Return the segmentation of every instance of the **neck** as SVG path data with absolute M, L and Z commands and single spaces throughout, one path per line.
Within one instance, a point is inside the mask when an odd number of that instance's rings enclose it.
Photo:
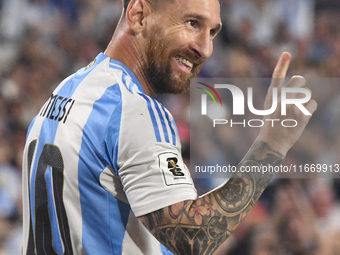
M 150 85 L 143 69 L 143 57 L 140 44 L 137 39 L 134 33 L 130 30 L 128 25 L 123 21 L 121 21 L 116 30 L 106 50 L 105 49 L 105 54 L 112 59 L 116 60 L 124 64 L 128 69 L 132 71 L 140 83 L 144 90 L 147 95 L 151 96 L 155 95 L 155 94 Z

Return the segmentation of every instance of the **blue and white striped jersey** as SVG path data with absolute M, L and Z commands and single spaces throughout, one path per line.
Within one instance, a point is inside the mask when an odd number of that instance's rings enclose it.
M 24 254 L 147 254 L 170 254 L 144 227 L 136 217 L 140 216 L 181 201 L 198 198 L 188 170 L 183 162 L 177 129 L 171 114 L 158 102 L 145 94 L 143 89 L 133 73 L 121 63 L 111 59 L 101 52 L 91 64 L 64 80 L 55 90 L 31 124 L 28 132 L 23 161 L 24 250 Z

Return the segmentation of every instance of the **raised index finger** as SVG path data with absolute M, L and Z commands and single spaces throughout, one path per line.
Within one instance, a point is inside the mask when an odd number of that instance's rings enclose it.
M 274 70 L 272 78 L 273 78 L 271 87 L 282 87 L 284 84 L 284 78 L 286 77 L 287 71 L 288 70 L 291 59 L 291 54 L 288 52 L 283 52 L 280 57 L 276 66 Z

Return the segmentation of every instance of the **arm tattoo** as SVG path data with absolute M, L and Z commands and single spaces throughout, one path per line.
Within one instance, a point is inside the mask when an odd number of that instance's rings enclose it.
M 273 176 L 272 172 L 265 175 L 258 173 L 247 173 L 235 172 L 231 177 L 223 186 L 201 197 L 194 201 L 184 201 L 159 210 L 142 217 L 140 219 L 157 239 L 170 250 L 174 253 L 183 255 L 190 254 L 212 254 L 232 233 L 255 204 Z M 277 166 L 281 165 L 284 157 L 283 155 L 270 149 L 266 143 L 262 142 L 255 142 L 238 166 L 238 170 L 243 166 Z

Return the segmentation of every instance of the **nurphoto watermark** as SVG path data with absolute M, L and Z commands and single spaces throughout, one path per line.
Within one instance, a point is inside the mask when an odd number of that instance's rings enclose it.
M 258 173 L 263 176 L 269 173 L 275 173 L 277 178 L 340 178 L 340 160 L 338 156 L 340 152 L 340 79 L 306 79 L 306 87 L 275 86 L 268 90 L 273 79 L 227 78 L 215 79 L 207 79 L 197 78 L 191 80 L 190 97 L 190 170 L 194 178 L 212 178 L 219 177 L 223 178 L 235 172 Z M 267 165 L 241 167 L 237 166 L 256 138 L 261 128 L 263 127 L 290 131 L 299 125 L 299 119 L 290 117 L 289 111 L 294 110 L 297 114 L 308 116 L 312 115 L 305 106 L 312 98 L 318 102 L 318 110 L 314 113 L 300 138 L 288 153 L 282 165 L 278 167 Z M 288 80 L 279 80 L 282 84 L 287 84 Z M 272 118 L 274 112 L 276 117 Z M 267 101 L 265 106 L 266 94 Z

